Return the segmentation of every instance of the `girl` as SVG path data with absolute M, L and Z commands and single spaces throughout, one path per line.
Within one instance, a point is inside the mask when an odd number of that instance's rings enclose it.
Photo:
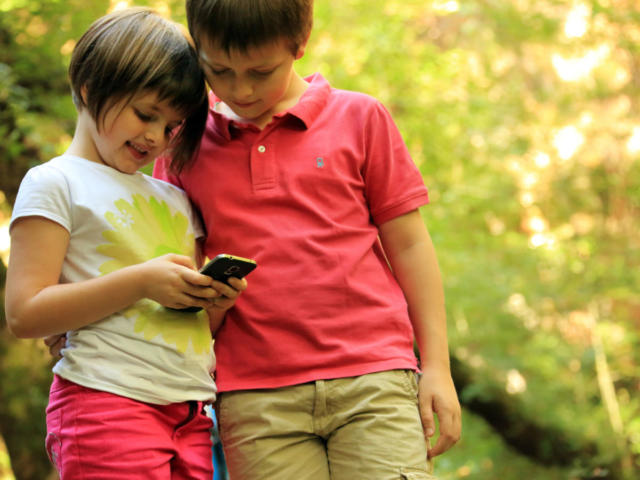
M 47 412 L 47 450 L 62 479 L 212 479 L 210 420 L 203 412 L 203 405 L 215 399 L 215 385 L 210 374 L 214 365 L 211 334 L 247 283 L 243 280 L 231 279 L 233 288 L 202 275 L 193 268 L 198 262 L 196 239 L 204 235 L 183 191 L 137 171 L 166 149 L 171 148 L 176 172 L 188 166 L 204 129 L 208 106 L 204 81 L 195 52 L 179 26 L 146 9 L 132 8 L 106 15 L 95 22 L 76 44 L 69 69 L 72 93 L 79 114 L 74 137 L 66 153 L 28 171 L 21 185 L 11 220 L 11 253 L 6 286 L 6 311 L 9 328 L 17 337 L 42 337 L 67 331 L 67 344 L 63 358 L 56 363 Z M 208 310 L 187 314 L 176 309 L 201 306 Z

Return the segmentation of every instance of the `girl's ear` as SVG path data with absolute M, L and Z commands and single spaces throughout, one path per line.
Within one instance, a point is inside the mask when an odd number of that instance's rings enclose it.
M 82 103 L 82 104 L 86 106 L 87 104 L 87 90 L 88 92 L 86 85 L 84 85 L 80 88 L 80 92 Z

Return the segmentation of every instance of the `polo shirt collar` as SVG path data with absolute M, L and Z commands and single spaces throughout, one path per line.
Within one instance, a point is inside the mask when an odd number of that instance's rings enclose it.
M 309 86 L 300 99 L 297 104 L 292 107 L 282 115 L 290 114 L 296 117 L 302 121 L 306 128 L 309 128 L 313 122 L 320 114 L 324 108 L 328 100 L 330 92 L 330 85 L 320 73 L 316 73 L 304 79 L 309 83 Z
M 331 89 L 329 83 L 320 73 L 316 73 L 304 79 L 309 83 L 309 86 L 300 99 L 297 104 L 286 111 L 275 116 L 274 118 L 283 118 L 287 116 L 291 116 L 298 119 L 308 129 L 316 118 L 319 116 L 328 100 Z M 238 127 L 238 123 L 214 109 L 216 104 L 221 101 L 210 91 L 209 98 L 209 110 L 217 131 L 227 140 L 232 140 L 233 132 Z M 243 125 L 241 128 L 250 128 Z

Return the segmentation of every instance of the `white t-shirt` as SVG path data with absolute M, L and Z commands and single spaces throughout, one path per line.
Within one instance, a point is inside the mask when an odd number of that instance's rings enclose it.
M 130 265 L 140 263 L 167 253 L 176 253 L 195 257 L 196 239 L 203 235 L 202 228 L 184 192 L 174 186 L 141 173 L 125 174 L 107 166 L 65 154 L 29 170 L 21 184 L 13 211 L 12 222 L 21 217 L 38 216 L 54 221 L 69 231 L 70 239 L 60 278 L 60 283 L 77 282 L 97 277 Z M 209 373 L 215 364 L 207 312 L 185 313 L 167 309 L 150 299 L 143 299 L 117 313 L 79 329 L 67 332 L 67 346 L 63 351 L 63 357 L 52 370 L 62 377 L 83 386 L 124 396 L 148 403 L 165 404 L 190 400 L 209 401 L 215 398 L 216 387 Z

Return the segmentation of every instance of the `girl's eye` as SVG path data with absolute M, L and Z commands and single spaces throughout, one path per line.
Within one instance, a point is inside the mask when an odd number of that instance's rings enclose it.
M 174 131 L 175 130 L 182 125 L 183 122 L 179 122 L 179 123 L 171 125 L 167 125 L 165 128 L 165 135 L 170 136 Z
M 210 69 L 211 73 L 214 75 L 222 75 L 228 72 L 230 71 L 228 69 L 224 69 L 220 70 Z
M 136 110 L 135 111 L 135 112 L 139 119 L 143 121 L 144 122 L 148 122 L 152 120 L 152 117 L 141 112 L 142 111 Z

